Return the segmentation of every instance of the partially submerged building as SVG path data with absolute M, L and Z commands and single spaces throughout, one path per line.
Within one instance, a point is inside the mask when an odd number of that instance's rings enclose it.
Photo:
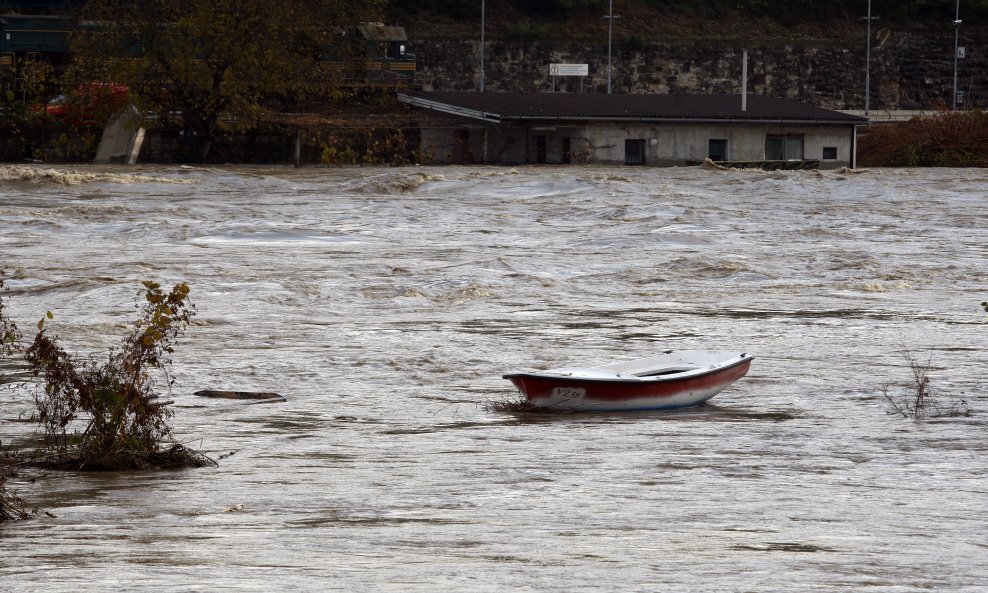
M 421 128 L 421 148 L 435 163 L 480 163 L 503 164 L 546 163 L 579 163 L 671 166 L 694 164 L 708 160 L 735 166 L 760 166 L 768 168 L 823 168 L 854 167 L 856 150 L 856 127 L 867 122 L 865 118 L 782 99 L 759 96 L 719 95 L 623 95 L 544 93 L 419 92 L 398 94 L 399 101 L 449 116 L 449 125 Z

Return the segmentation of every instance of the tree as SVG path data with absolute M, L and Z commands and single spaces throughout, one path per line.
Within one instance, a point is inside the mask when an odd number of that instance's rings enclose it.
M 380 0 L 304 0 L 289 2 L 278 0 L 90 0 L 81 12 L 86 25 L 73 37 L 73 64 L 69 75 L 80 83 L 97 80 L 126 84 L 145 107 L 165 119 L 169 114 L 179 118 L 194 140 L 195 158 L 206 159 L 219 130 L 250 130 L 271 104 L 294 103 L 307 98 L 332 96 L 339 68 L 328 56 L 339 55 L 349 32 L 384 2 Z

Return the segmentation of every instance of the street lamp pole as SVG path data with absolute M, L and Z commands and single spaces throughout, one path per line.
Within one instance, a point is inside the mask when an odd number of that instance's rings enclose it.
M 959 28 L 962 22 L 959 17 L 959 0 L 956 1 L 956 11 L 954 23 L 955 29 L 954 67 L 953 78 L 953 91 L 952 110 L 956 111 L 957 107 L 958 77 L 957 78 L 958 60 Z
M 867 16 L 862 18 L 867 21 L 866 54 L 865 90 L 865 114 L 868 115 L 870 108 L 870 65 L 871 29 L 872 22 L 879 19 L 879 17 L 873 17 L 871 9 L 872 3 L 868 0 Z
M 871 33 L 872 14 L 871 13 L 871 0 L 869 0 L 868 3 L 867 18 L 866 62 L 865 98 L 865 114 L 868 115 L 870 107 L 870 55 Z
M 620 18 L 620 15 L 617 16 L 613 15 L 613 0 L 609 0 L 609 15 L 602 17 L 608 19 L 608 52 L 607 75 L 607 94 L 611 94 L 612 62 L 612 36 L 613 22 L 615 18 Z
M 482 14 L 481 21 L 480 50 L 480 92 L 484 92 L 485 81 L 484 70 L 484 56 L 485 34 L 485 0 L 481 0 L 481 10 Z
M 609 0 L 608 32 L 608 56 L 607 79 L 607 94 L 611 94 L 612 59 L 612 36 L 613 14 L 613 0 Z

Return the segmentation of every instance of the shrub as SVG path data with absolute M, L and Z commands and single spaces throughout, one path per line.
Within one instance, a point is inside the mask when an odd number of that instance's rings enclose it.
M 908 121 L 894 124 L 875 124 L 859 138 L 859 161 L 862 166 L 910 166 L 983 167 L 988 166 L 988 114 L 979 110 L 958 112 L 941 111 L 931 116 L 916 117 Z
M 14 459 L 4 451 L 0 450 L 0 521 L 26 517 L 22 502 L 11 492 L 7 489 L 6 484 L 14 466 Z M 4 280 L 5 272 L 0 269 L 0 363 L 9 358 L 15 351 L 19 337 L 16 325 L 8 318 L 4 312 L 3 294 L 6 289 Z M 5 377 L 0 366 L 0 385 L 5 382 Z
M 971 411 L 964 400 L 959 398 L 943 398 L 934 394 L 930 386 L 929 372 L 932 367 L 932 358 L 923 363 L 919 362 L 907 348 L 903 347 L 902 352 L 908 363 L 912 374 L 912 380 L 908 387 L 904 386 L 905 392 L 897 395 L 892 392 L 892 385 L 886 385 L 881 389 L 887 412 L 909 418 L 971 416 Z
M 167 370 L 175 342 L 184 331 L 195 313 L 195 308 L 189 299 L 189 287 L 181 282 L 166 294 L 156 282 L 144 282 L 144 302 L 139 320 L 119 349 L 111 349 L 104 361 L 93 357 L 81 362 L 68 353 L 45 325 L 52 317 L 50 311 L 38 324 L 38 331 L 33 342 L 26 352 L 26 359 L 34 374 L 43 379 L 43 390 L 36 395 L 37 418 L 43 431 L 45 452 L 44 462 L 51 465 L 83 469 L 138 469 L 148 467 L 185 467 L 213 463 L 203 456 L 171 442 L 170 411 L 160 397 L 152 370 L 163 372 L 170 388 L 171 382 Z M 77 420 L 86 424 L 81 433 L 74 430 Z

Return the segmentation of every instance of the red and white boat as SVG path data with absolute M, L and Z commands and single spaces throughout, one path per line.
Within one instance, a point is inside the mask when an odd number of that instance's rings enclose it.
M 696 406 L 708 400 L 746 374 L 754 357 L 747 354 L 727 351 L 684 350 L 667 352 L 654 357 L 585 368 L 566 367 L 534 372 L 509 373 L 505 375 L 534 406 L 571 411 L 611 411 L 675 409 Z

